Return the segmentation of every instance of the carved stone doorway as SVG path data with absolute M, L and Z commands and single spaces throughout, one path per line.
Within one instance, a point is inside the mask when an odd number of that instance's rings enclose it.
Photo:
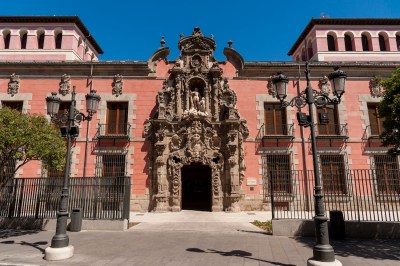
M 212 200 L 211 193 L 211 167 L 197 163 L 193 163 L 182 167 L 181 179 L 182 185 L 181 184 L 182 192 L 182 198 L 181 202 L 183 211 L 185 210 L 211 211 Z

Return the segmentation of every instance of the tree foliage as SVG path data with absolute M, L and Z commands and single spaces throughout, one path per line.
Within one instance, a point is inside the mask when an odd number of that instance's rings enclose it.
M 379 116 L 385 120 L 383 122 L 384 130 L 381 135 L 383 141 L 382 142 L 384 146 L 391 146 L 389 153 L 393 155 L 399 154 L 400 148 L 400 68 L 397 68 L 393 73 L 391 77 L 380 82 L 384 90 L 384 94 L 382 102 L 379 105 Z
M 58 130 L 49 124 L 45 116 L 33 114 L 23 114 L 16 110 L 5 107 L 0 110 L 0 189 L 4 187 L 9 180 L 14 177 L 16 171 L 31 160 L 41 160 L 46 166 L 53 167 L 58 170 L 62 170 L 65 164 L 66 146 Z

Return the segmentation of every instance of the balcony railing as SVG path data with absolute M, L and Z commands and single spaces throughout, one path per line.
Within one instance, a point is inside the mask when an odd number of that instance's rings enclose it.
M 130 125 L 129 123 L 125 123 L 123 124 L 99 124 L 98 126 L 98 130 L 96 136 L 97 138 L 106 139 L 125 139 L 129 140 Z
M 281 138 L 286 138 L 290 139 L 294 138 L 294 124 L 285 124 L 276 126 L 274 125 L 267 125 L 263 124 L 261 127 L 257 137 L 257 140 L 261 140 L 266 138 L 270 139 Z
M 331 138 L 348 139 L 348 128 L 347 124 L 328 124 L 324 125 L 318 124 L 318 133 L 317 137 L 320 138 Z
M 380 136 L 382 132 L 378 126 L 379 125 L 373 124 L 371 125 L 367 125 L 363 135 L 362 139 L 364 143 L 364 149 L 389 149 L 386 147 L 382 147 L 382 140 Z

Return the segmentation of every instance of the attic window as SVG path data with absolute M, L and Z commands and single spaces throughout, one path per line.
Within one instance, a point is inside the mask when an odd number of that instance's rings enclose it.
M 10 33 L 6 33 L 6 35 L 4 37 L 4 47 L 5 49 L 9 49 L 10 43 L 10 37 L 11 37 Z
M 45 35 L 44 33 L 40 33 L 38 36 L 38 49 L 43 49 L 44 47 L 44 43 Z
M 379 35 L 379 43 L 380 51 L 386 51 L 388 50 L 386 45 L 386 41 L 384 35 L 380 34 Z
M 58 33 L 56 36 L 55 41 L 56 46 L 55 44 L 56 49 L 61 49 L 62 45 L 62 33 Z
M 327 34 L 327 39 L 328 51 L 336 51 L 335 38 L 333 35 L 329 34 L 328 36 Z
M 23 33 L 21 36 L 21 49 L 26 49 L 27 41 L 27 33 Z
M 362 34 L 362 45 L 363 51 L 370 51 L 369 38 L 366 34 Z
M 397 51 L 400 51 L 400 34 L 399 36 L 397 33 L 396 38 Z
M 352 39 L 350 35 L 349 34 L 345 34 L 344 36 L 345 48 L 346 51 L 353 51 Z

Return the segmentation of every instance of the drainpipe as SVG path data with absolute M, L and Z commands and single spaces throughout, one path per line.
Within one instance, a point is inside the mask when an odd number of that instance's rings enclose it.
M 303 170 L 303 176 L 305 189 L 306 197 L 305 196 L 306 202 L 306 211 L 310 211 L 310 201 L 309 197 L 308 178 L 308 174 L 307 176 L 308 170 L 306 160 L 307 160 L 306 155 L 306 146 L 304 134 L 304 127 L 300 127 L 301 145 L 302 152 Z M 300 86 L 300 79 L 301 75 L 300 62 L 298 65 L 298 75 L 296 87 L 297 89 L 297 95 L 300 95 L 301 91 Z M 296 110 L 300 112 L 300 109 Z

